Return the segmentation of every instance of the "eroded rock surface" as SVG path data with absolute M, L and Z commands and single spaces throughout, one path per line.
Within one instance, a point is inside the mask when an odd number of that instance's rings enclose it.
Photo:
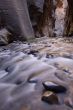
M 12 34 L 6 29 L 4 28 L 0 30 L 0 47 L 2 45 L 6 45 L 10 42 L 12 41 Z
M 0 23 L 1 21 L 0 25 L 0 29 L 2 27 L 6 27 L 12 31 L 14 35 L 18 37 L 18 36 L 22 36 L 21 41 L 23 37 L 23 40 L 28 39 L 26 40 L 33 39 L 34 38 L 34 34 L 31 23 L 28 11 L 27 4 L 27 0 L 17 1 L 19 0 L 10 1 L 12 0 L 1 0 L 0 3 L 0 20 L 1 18 Z
M 56 36 L 63 36 L 65 24 L 65 18 L 67 10 L 68 5 L 67 0 L 56 0 L 57 4 L 56 4 L 55 17 L 55 32 Z

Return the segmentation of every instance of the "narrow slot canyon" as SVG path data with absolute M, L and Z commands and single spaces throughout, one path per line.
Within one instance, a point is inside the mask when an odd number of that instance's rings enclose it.
M 0 110 L 73 110 L 73 46 L 73 1 L 71 0 L 0 0 Z

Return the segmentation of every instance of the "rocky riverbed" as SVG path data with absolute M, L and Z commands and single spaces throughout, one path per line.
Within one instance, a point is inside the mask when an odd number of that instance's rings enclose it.
M 72 48 L 73 43 L 73 39 L 71 38 L 53 38 L 41 37 L 43 38 L 38 38 L 30 42 L 25 42 L 15 41 L 6 46 L 0 46 L 0 110 L 59 110 L 72 110 L 73 108 L 73 64 L 73 46 Z M 66 88 L 66 92 L 62 93 L 54 93 L 53 90 L 50 94 L 52 96 L 51 101 L 56 101 L 59 102 L 55 104 L 55 102 L 53 104 L 47 103 L 45 102 L 47 101 L 42 101 L 42 98 L 45 92 L 49 93 L 49 91 L 50 90 L 45 90 L 45 89 L 42 83 L 46 82 L 46 81 L 55 83 L 56 84 L 62 86 Z M 49 94 L 48 95 L 49 98 Z

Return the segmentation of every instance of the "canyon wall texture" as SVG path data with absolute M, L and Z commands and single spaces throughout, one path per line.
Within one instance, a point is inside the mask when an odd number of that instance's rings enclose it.
M 29 8 L 30 12 L 33 12 L 31 11 L 35 8 L 35 11 L 33 13 L 30 13 L 31 19 L 31 21 L 35 21 L 37 23 L 32 23 L 34 24 L 33 28 L 34 26 L 34 29 L 37 29 L 34 31 L 38 31 L 39 35 L 38 33 L 36 36 L 39 36 L 40 33 L 40 37 L 41 36 L 45 36 L 52 37 L 59 36 L 63 36 L 65 25 L 65 19 L 68 6 L 67 0 L 44 0 L 44 2 L 41 0 L 40 0 L 42 5 L 42 6 L 40 5 L 39 6 L 34 3 L 33 4 L 32 6 L 31 3 Z M 34 0 L 38 2 L 38 4 L 40 4 L 39 1 L 38 0 Z M 40 8 L 38 7 L 40 6 Z M 36 32 L 34 33 L 36 34 Z M 34 8 L 33 7 L 34 5 Z M 43 6 L 43 9 L 42 7 Z M 31 7 L 33 8 L 30 8 Z M 41 10 L 43 11 L 40 11 Z
M 65 29 L 64 34 L 67 36 L 73 36 L 73 1 L 71 0 L 67 0 L 68 2 L 68 6 L 65 19 Z
M 12 29 L 15 34 L 18 35 L 25 36 L 23 38 L 28 40 L 29 39 L 33 38 L 34 36 L 34 34 L 30 20 L 28 12 L 27 4 L 26 0 L 21 0 L 23 1 L 17 0 L 0 0 L 0 14 L 2 14 L 2 16 L 0 16 L 1 17 L 3 17 L 0 19 L 3 19 L 4 25 L 5 26 L 10 29 Z
M 61 38 L 64 34 L 64 36 L 68 36 L 72 34 L 73 32 L 73 13 L 72 9 L 73 5 L 72 0 L 40 0 L 21 0 L 23 1 L 17 0 L 0 0 L 0 28 L 6 27 L 6 28 L 16 36 L 17 36 L 17 40 L 19 35 L 20 40 L 27 40 L 32 39 L 36 37 L 41 37 L 45 36 L 52 37 L 58 36 L 57 37 L 61 36 Z
M 67 5 L 67 0 L 56 0 L 57 3 L 56 4 L 55 17 L 55 32 L 56 36 L 63 36 L 64 28 L 65 24 L 65 20 L 66 12 L 68 4 Z

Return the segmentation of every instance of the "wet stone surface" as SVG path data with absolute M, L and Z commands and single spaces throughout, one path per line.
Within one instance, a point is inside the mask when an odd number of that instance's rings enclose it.
M 57 95 L 53 93 L 48 91 L 49 92 L 45 92 L 42 97 L 42 101 L 44 101 L 50 104 L 59 104 L 59 101 Z
M 56 93 L 62 93 L 66 92 L 66 88 L 60 85 L 56 84 L 52 82 L 46 81 L 47 82 L 43 82 L 43 85 L 46 90 L 52 91 Z

